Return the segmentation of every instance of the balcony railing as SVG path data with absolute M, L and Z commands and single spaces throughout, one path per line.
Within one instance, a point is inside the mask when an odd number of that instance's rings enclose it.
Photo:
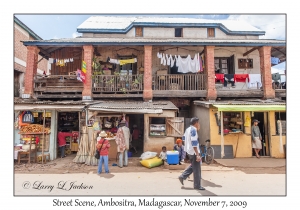
M 204 74 L 168 74 L 166 75 L 157 75 L 153 76 L 153 90 L 206 90 L 206 75 Z
M 128 93 L 133 92 L 131 93 L 138 92 L 142 92 L 143 90 L 143 76 L 144 75 L 141 74 L 137 75 L 97 75 L 93 76 L 93 88 L 92 86 L 93 93 Z
M 80 81 L 78 81 L 76 75 L 52 75 L 44 77 L 36 75 L 34 78 L 34 91 L 37 92 L 41 93 L 46 92 L 82 92 L 83 88 L 83 83 Z

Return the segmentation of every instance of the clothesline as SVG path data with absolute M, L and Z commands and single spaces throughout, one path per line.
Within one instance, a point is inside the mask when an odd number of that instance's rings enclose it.
M 190 72 L 194 73 L 201 72 L 203 71 L 204 65 L 203 66 L 204 61 L 203 56 L 200 56 L 199 53 L 196 53 L 193 60 L 189 54 L 186 58 L 182 58 L 180 55 L 176 55 L 172 56 L 171 54 L 167 55 L 169 54 L 159 53 L 158 51 L 157 56 L 160 60 L 160 64 L 165 65 L 163 66 L 167 65 L 171 67 L 172 68 L 176 62 L 176 67 L 178 67 L 178 72 L 182 73 L 186 73 Z
M 109 57 L 108 56 L 107 62 L 109 62 L 115 64 L 124 65 L 130 63 L 135 63 L 137 62 L 137 58 L 127 59 L 120 59 L 122 60 L 118 59 L 113 59 Z

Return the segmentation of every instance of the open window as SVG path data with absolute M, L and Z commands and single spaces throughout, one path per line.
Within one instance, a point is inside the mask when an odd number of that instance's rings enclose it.
M 150 118 L 150 132 L 149 134 L 152 138 L 153 136 L 160 137 L 167 137 L 165 136 L 174 137 L 182 137 L 184 133 L 184 118 L 182 117 L 171 117 L 165 118 L 154 117 Z
M 282 135 L 286 135 L 286 112 L 275 112 L 275 118 L 276 130 L 276 134 L 279 135 L 280 135 L 280 121 L 281 123 L 282 131 Z
M 229 57 L 215 57 L 214 60 L 215 69 L 215 73 L 220 74 L 233 74 L 235 73 L 234 62 L 234 55 L 233 55 Z

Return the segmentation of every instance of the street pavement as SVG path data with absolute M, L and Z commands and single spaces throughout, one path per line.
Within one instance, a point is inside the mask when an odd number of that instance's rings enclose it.
M 203 191 L 193 189 L 193 174 L 185 181 L 183 187 L 177 178 L 181 174 L 182 170 L 173 170 L 163 169 L 160 171 L 151 172 L 151 168 L 148 172 L 138 172 L 116 173 L 104 174 L 98 175 L 94 172 L 84 173 L 50 174 L 14 174 L 14 196 L 21 196 L 35 195 L 59 196 L 63 195 L 90 196 L 167 196 L 235 196 L 245 195 L 243 196 L 278 195 L 282 196 L 286 195 L 286 173 L 273 174 L 257 173 L 247 173 L 232 167 L 226 167 L 210 165 L 211 166 L 203 165 L 202 169 L 202 186 L 207 189 Z

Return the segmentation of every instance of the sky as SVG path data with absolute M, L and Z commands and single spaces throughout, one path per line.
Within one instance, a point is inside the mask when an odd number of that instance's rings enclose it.
M 49 15 L 30 15 L 26 14 L 24 15 L 14 14 L 19 19 L 39 36 L 45 40 L 63 38 L 73 38 L 81 35 L 77 33 L 77 27 L 92 15 L 100 15 L 98 14 L 90 14 L 82 15 L 84 14 L 72 15 L 55 14 Z M 286 38 L 285 30 L 286 28 L 286 15 L 224 15 L 219 14 L 215 15 L 202 15 L 190 14 L 182 15 L 183 14 L 170 15 L 169 13 L 168 17 L 188 17 L 210 19 L 239 19 L 243 20 L 256 27 L 266 32 L 266 36 L 261 36 L 261 38 L 266 39 L 280 39 L 282 40 Z M 157 16 L 165 16 L 163 15 L 154 15 Z M 140 17 L 144 14 L 139 14 Z M 144 16 L 150 16 L 149 14 Z

